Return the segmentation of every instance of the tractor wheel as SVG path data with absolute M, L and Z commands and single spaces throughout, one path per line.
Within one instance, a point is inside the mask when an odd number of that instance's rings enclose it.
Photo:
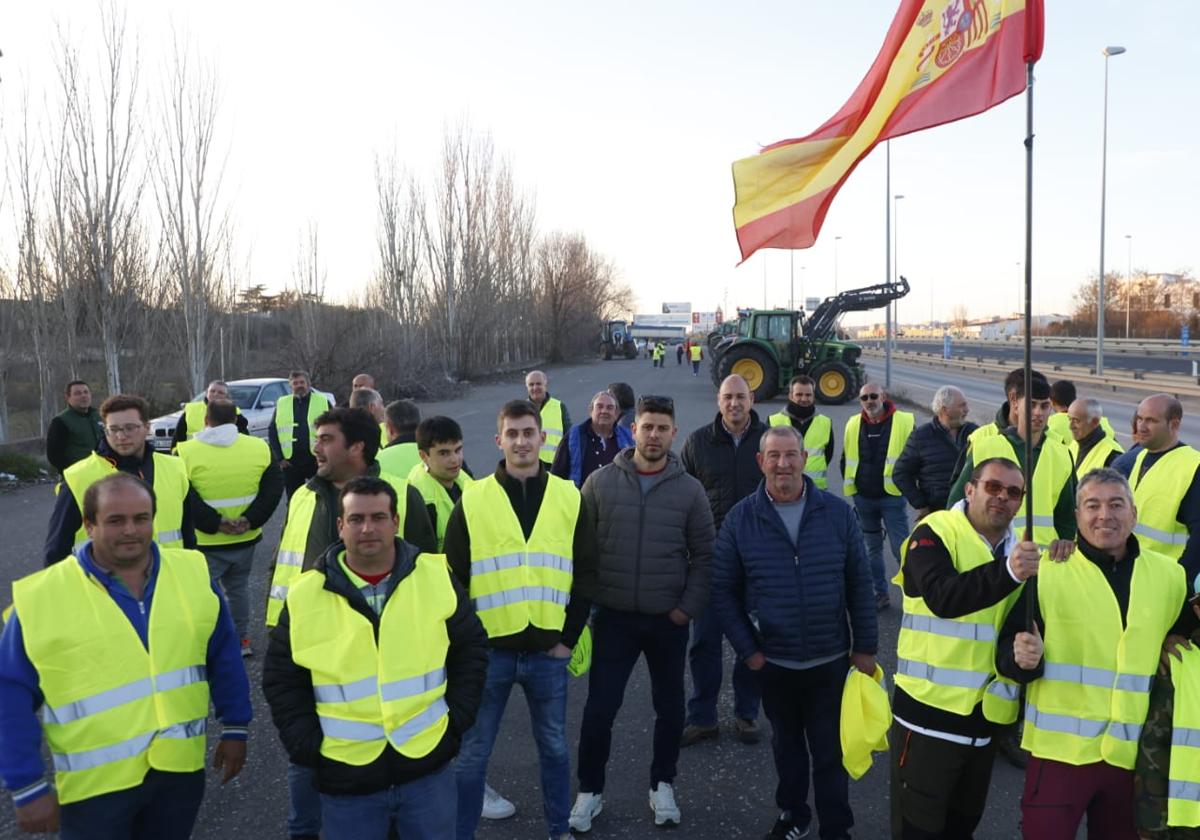
M 604 342 L 601 346 L 601 354 L 603 359 L 607 361 L 613 359 L 613 350 L 611 342 Z
M 627 343 L 624 350 L 624 354 L 625 358 L 631 360 L 637 358 L 637 348 L 635 344 L 631 343 Z
M 754 395 L 755 401 L 760 402 L 768 400 L 778 392 L 778 366 L 765 351 L 751 344 L 741 346 L 735 345 L 721 355 L 718 366 L 719 377 L 720 381 L 731 375 L 738 375 L 745 379 Z
M 846 403 L 853 396 L 854 386 L 856 379 L 853 371 L 844 363 L 836 361 L 829 361 L 816 366 L 811 374 L 816 383 L 816 399 L 823 404 L 838 405 Z

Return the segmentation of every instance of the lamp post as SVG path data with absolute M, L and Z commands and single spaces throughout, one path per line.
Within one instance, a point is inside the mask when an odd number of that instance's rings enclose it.
M 1108 46 L 1103 51 L 1104 59 L 1104 90 L 1102 148 L 1102 166 L 1100 220 L 1100 254 L 1097 299 L 1097 325 L 1096 376 L 1103 375 L 1104 332 L 1105 328 L 1105 286 L 1104 263 L 1105 231 L 1106 169 L 1107 136 L 1108 82 L 1108 58 L 1127 52 L 1122 46 Z
M 1131 285 L 1132 280 L 1131 275 L 1131 259 L 1132 235 L 1127 235 L 1124 237 L 1127 241 L 1127 268 L 1126 293 L 1126 312 L 1125 335 L 1126 340 L 1130 338 L 1130 321 L 1131 299 L 1132 288 Z
M 843 238 L 840 236 L 834 236 L 834 290 L 835 296 L 838 292 L 838 242 Z

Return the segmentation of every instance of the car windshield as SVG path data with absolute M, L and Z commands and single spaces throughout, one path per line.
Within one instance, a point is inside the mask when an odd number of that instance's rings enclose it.
M 228 387 L 230 398 L 239 409 L 246 410 L 250 409 L 254 407 L 255 400 L 260 390 L 260 386 L 248 385 L 229 385 Z M 194 398 L 194 401 L 202 401 L 206 394 L 202 392 Z

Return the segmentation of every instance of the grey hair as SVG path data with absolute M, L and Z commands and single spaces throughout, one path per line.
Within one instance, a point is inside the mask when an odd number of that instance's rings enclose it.
M 369 388 L 360 388 L 355 390 L 350 394 L 349 405 L 352 408 L 366 408 L 373 405 L 383 405 L 383 400 L 380 394 L 377 390 Z
M 763 433 L 760 439 L 759 446 L 759 452 L 763 454 L 766 450 L 768 438 L 773 436 L 792 435 L 803 452 L 805 448 L 803 435 L 793 426 L 789 423 L 788 425 L 776 426 L 769 426 Z
M 1082 500 L 1085 488 L 1093 484 L 1110 484 L 1119 485 L 1132 508 L 1134 502 L 1131 489 L 1128 481 L 1124 475 L 1108 466 L 1089 471 L 1079 481 L 1076 494 L 1076 507 L 1078 508 Z
M 1086 413 L 1086 417 L 1088 421 L 1097 421 L 1104 416 L 1102 405 L 1099 401 L 1093 398 L 1086 398 L 1079 400 L 1083 403 Z
M 595 403 L 600 397 L 607 397 L 612 399 L 616 405 L 618 412 L 620 409 L 619 400 L 608 390 L 602 390 L 593 395 L 593 396 L 589 402 L 589 414 Z
M 950 404 L 954 395 L 961 397 L 965 396 L 959 388 L 947 385 L 939 388 L 935 393 L 932 399 L 930 408 L 932 413 L 936 415 Z

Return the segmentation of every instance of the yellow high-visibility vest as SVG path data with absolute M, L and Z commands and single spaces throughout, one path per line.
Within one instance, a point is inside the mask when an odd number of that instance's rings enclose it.
M 1072 444 L 1073 438 L 1070 428 L 1068 414 L 1060 412 L 1052 413 L 1047 419 L 1046 433 L 1054 435 L 1068 445 Z M 1107 417 L 1101 416 L 1100 421 L 1100 426 L 1104 431 L 1106 438 L 1115 442 L 1116 435 Z
M 1180 658 L 1168 657 L 1172 682 L 1174 689 L 1171 744 L 1168 777 L 1168 799 L 1167 826 L 1172 827 L 1200 827 L 1200 650 L 1193 646 L 1189 649 L 1177 648 Z
M 433 505 L 436 513 L 435 529 L 437 537 L 438 552 L 443 550 L 446 525 L 455 505 L 447 489 L 429 473 L 424 463 L 418 463 L 408 474 L 408 482 L 419 491 L 426 505 Z M 461 491 L 473 481 L 462 470 L 454 481 Z
M 1189 536 L 1185 525 L 1177 521 L 1179 507 L 1200 464 L 1200 452 L 1190 446 L 1180 446 L 1163 455 L 1141 476 L 1141 467 L 1148 452 L 1144 449 L 1139 453 L 1130 476 L 1130 481 L 1138 520 L 1135 531 L 1142 546 L 1160 552 L 1177 560 L 1182 556 Z
M 1055 439 L 1045 438 L 1038 456 L 1033 478 L 1033 496 L 1023 500 L 1012 522 L 1012 529 L 1023 539 L 1028 506 L 1032 505 L 1032 521 L 1034 541 L 1044 547 L 1060 537 L 1055 529 L 1054 512 L 1060 495 L 1074 473 L 1074 466 L 1067 448 Z M 991 458 L 1003 458 L 1019 466 L 1020 461 L 1012 443 L 1003 435 L 993 435 L 971 446 L 972 465 L 978 465 Z
M 492 474 L 464 488 L 461 502 L 470 538 L 471 566 L 469 593 L 479 617 L 490 637 L 504 637 L 518 632 L 530 625 L 547 630 L 562 630 L 573 579 L 573 540 L 581 500 L 579 492 L 571 482 L 549 474 L 538 516 L 528 543 L 505 490 Z
M 1114 440 L 1105 436 L 1091 448 L 1085 458 L 1080 463 L 1079 459 L 1080 443 L 1072 438 L 1067 446 L 1075 467 L 1075 475 L 1077 479 L 1082 479 L 1084 475 L 1093 470 L 1104 467 L 1110 453 L 1124 453 L 1123 448 Z
M 552 463 L 556 451 L 564 433 L 564 426 L 561 403 L 557 398 L 549 397 L 540 409 L 540 414 L 543 432 L 545 432 L 546 438 L 540 449 L 540 459 L 547 464 Z
M 174 439 L 173 446 L 177 446 L 182 442 L 193 439 L 195 435 L 205 427 L 206 423 L 208 403 L 203 399 L 186 403 L 184 407 L 184 418 L 186 422 L 185 437 Z M 235 413 L 240 416 L 241 412 L 240 407 L 235 406 Z
M 1045 626 L 1041 630 L 1044 641 L 1044 675 L 1028 685 L 1022 746 L 1040 758 L 1078 765 L 1102 762 L 1132 770 L 1163 640 L 1180 613 L 1186 590 L 1184 570 L 1173 558 L 1142 548 L 1133 568 L 1128 608 L 1123 625 L 1119 604 L 1101 570 L 1077 550 L 1065 562 L 1043 562 L 1039 567 L 1037 591 Z
M 104 586 L 89 576 L 74 556 L 13 583 L 13 596 L 26 651 L 39 676 L 39 687 L 44 696 L 43 724 L 52 757 L 59 802 L 66 804 L 138 786 L 150 768 L 170 772 L 191 772 L 203 769 L 210 688 L 206 680 L 207 647 L 218 617 L 219 602 L 211 586 L 207 564 L 200 552 L 181 549 L 162 549 L 148 623 L 148 651 Z
M 308 436 L 310 451 L 315 447 L 316 426 L 315 421 L 318 416 L 329 410 L 330 406 L 325 396 L 310 389 L 307 407 L 307 416 L 302 420 L 294 417 L 294 408 L 295 396 L 290 394 L 279 398 L 276 405 L 275 423 L 281 451 L 285 459 L 291 459 L 295 437 L 295 426 L 300 422 L 306 423 L 309 430 Z
M 702 347 L 698 344 L 692 344 L 689 349 L 689 353 L 690 361 L 694 362 L 698 362 L 702 360 Z
M 269 589 L 266 613 L 266 626 L 271 627 L 276 625 L 287 597 L 289 588 L 301 574 L 305 564 L 309 533 L 316 508 L 317 494 L 306 485 L 297 489 L 291 497 Z M 403 536 L 406 521 L 408 484 L 406 480 L 381 471 L 378 477 L 389 482 L 397 492 L 398 535 Z
M 411 760 L 426 756 L 439 744 L 448 728 L 448 709 L 444 699 L 449 640 L 445 622 L 453 614 L 458 603 L 443 554 L 418 554 L 415 568 L 396 585 L 380 615 L 377 639 L 372 622 L 341 596 L 324 588 L 325 576 L 319 571 L 304 572 L 287 595 L 292 656 L 296 664 L 311 671 L 316 707 L 323 735 L 320 753 L 331 760 L 354 766 L 365 766 L 378 758 L 388 746 Z
M 272 462 L 268 444 L 261 439 L 239 434 L 231 446 L 219 446 L 199 440 L 186 440 L 178 446 L 177 453 L 186 468 L 188 479 L 202 500 L 225 518 L 235 519 L 241 516 L 257 496 L 259 484 L 263 474 Z M 211 534 L 196 529 L 197 544 L 201 546 L 217 546 L 251 541 L 261 535 L 261 528 L 253 528 L 240 535 L 232 535 L 219 532 Z
M 997 723 L 1011 723 L 1017 719 L 1019 686 L 995 674 L 996 641 L 1001 627 L 1021 588 L 1017 589 L 991 606 L 966 615 L 950 618 L 936 616 L 921 597 L 903 596 L 903 613 L 897 651 L 896 685 L 916 700 L 929 706 L 964 716 L 970 715 L 977 704 L 982 702 L 985 718 Z M 936 533 L 948 551 L 959 575 L 994 562 L 992 550 L 961 509 L 933 512 L 922 521 Z M 907 539 L 901 547 L 900 569 L 893 581 L 903 589 L 905 562 L 909 545 Z
M 915 425 L 915 417 L 911 412 L 895 411 L 891 419 L 891 428 L 883 474 L 884 487 L 887 494 L 900 497 L 901 492 L 893 480 L 894 465 L 902 453 L 906 442 Z M 845 456 L 845 471 L 843 481 L 843 494 L 848 497 L 858 494 L 855 482 L 859 463 L 859 433 L 861 425 L 861 414 L 856 414 L 849 418 L 845 426 L 843 448 Z
M 812 478 L 817 487 L 824 490 L 828 487 L 827 473 L 828 469 L 825 453 L 826 447 L 832 435 L 832 423 L 829 417 L 815 413 L 807 432 L 803 434 L 804 446 L 807 456 L 805 474 Z M 771 426 L 794 426 L 791 416 L 785 410 L 769 416 L 768 421 Z
M 979 427 L 968 436 L 969 447 L 989 437 L 1001 434 L 1001 431 L 994 422 Z
M 185 465 L 176 457 L 155 452 L 152 456 L 153 462 L 153 488 L 156 500 L 156 511 L 154 519 L 155 539 L 162 548 L 183 548 L 183 509 L 189 486 Z M 92 454 L 69 467 L 64 474 L 64 481 L 71 492 L 81 513 L 86 490 L 95 482 L 116 472 L 116 467 L 107 459 L 97 453 Z M 74 548 L 78 548 L 88 539 L 86 528 L 81 524 L 75 536 Z
M 416 467 L 422 465 L 417 444 L 410 441 L 380 449 L 376 457 L 376 461 L 379 465 L 381 471 L 402 477 L 407 476 Z

